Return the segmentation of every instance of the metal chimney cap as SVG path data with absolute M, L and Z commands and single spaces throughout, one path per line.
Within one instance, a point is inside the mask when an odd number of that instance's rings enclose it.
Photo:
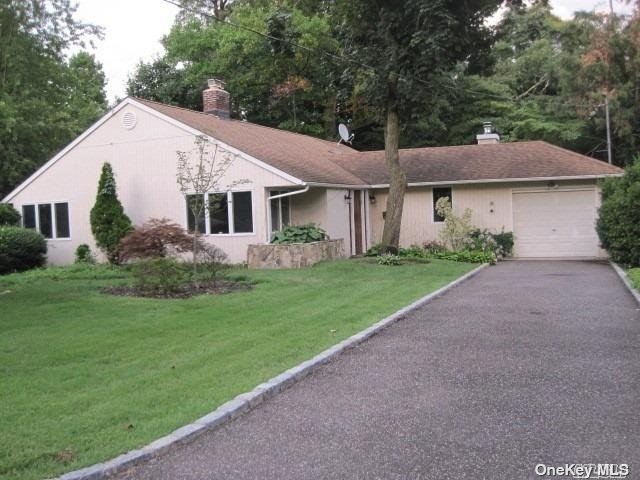
M 493 127 L 493 123 L 490 121 L 485 121 L 487 122 L 483 122 L 483 126 L 484 134 L 489 134 L 493 133 L 494 128 Z

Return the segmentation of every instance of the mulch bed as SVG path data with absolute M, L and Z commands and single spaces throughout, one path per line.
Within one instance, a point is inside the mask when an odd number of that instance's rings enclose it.
M 196 287 L 190 284 L 182 286 L 179 290 L 171 292 L 148 291 L 139 289 L 131 285 L 112 287 L 102 289 L 103 293 L 117 296 L 150 298 L 163 299 L 185 299 L 200 295 L 219 295 L 226 294 L 238 291 L 247 291 L 253 288 L 252 284 L 245 282 L 241 282 L 226 280 L 220 280 L 215 283 L 215 287 L 213 283 L 202 283 Z

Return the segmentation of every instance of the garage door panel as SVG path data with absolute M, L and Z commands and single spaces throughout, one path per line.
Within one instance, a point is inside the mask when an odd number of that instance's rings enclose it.
M 595 190 L 555 190 L 540 192 L 513 192 L 514 233 L 515 237 L 515 255 L 521 257 L 594 257 L 600 255 L 599 243 L 595 229 L 595 223 L 597 211 L 595 203 Z

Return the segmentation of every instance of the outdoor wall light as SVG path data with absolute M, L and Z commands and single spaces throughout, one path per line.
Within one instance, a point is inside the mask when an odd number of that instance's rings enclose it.
M 369 197 L 370 203 L 374 204 L 376 203 L 376 199 L 375 194 L 370 194 Z

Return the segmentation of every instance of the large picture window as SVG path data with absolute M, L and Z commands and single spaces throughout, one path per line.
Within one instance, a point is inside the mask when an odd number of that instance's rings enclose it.
M 202 212 L 198 219 L 198 231 L 205 234 L 218 235 L 248 234 L 253 232 L 253 215 L 252 192 L 248 191 L 239 192 L 211 193 L 204 195 L 187 195 L 187 224 L 189 233 L 193 233 L 196 221 L 190 205 L 196 205 L 196 208 L 203 204 Z
M 68 203 L 64 202 L 57 202 L 55 203 L 44 203 L 33 205 L 22 205 L 22 223 L 23 227 L 37 230 L 47 239 L 70 239 L 70 229 L 69 210 Z
M 436 205 L 438 201 L 442 198 L 448 198 L 450 203 L 453 205 L 452 190 L 449 186 L 448 188 L 433 188 L 433 202 L 432 206 L 433 214 L 433 222 L 444 222 L 445 219 L 440 215 L 438 213 L 436 209 Z

